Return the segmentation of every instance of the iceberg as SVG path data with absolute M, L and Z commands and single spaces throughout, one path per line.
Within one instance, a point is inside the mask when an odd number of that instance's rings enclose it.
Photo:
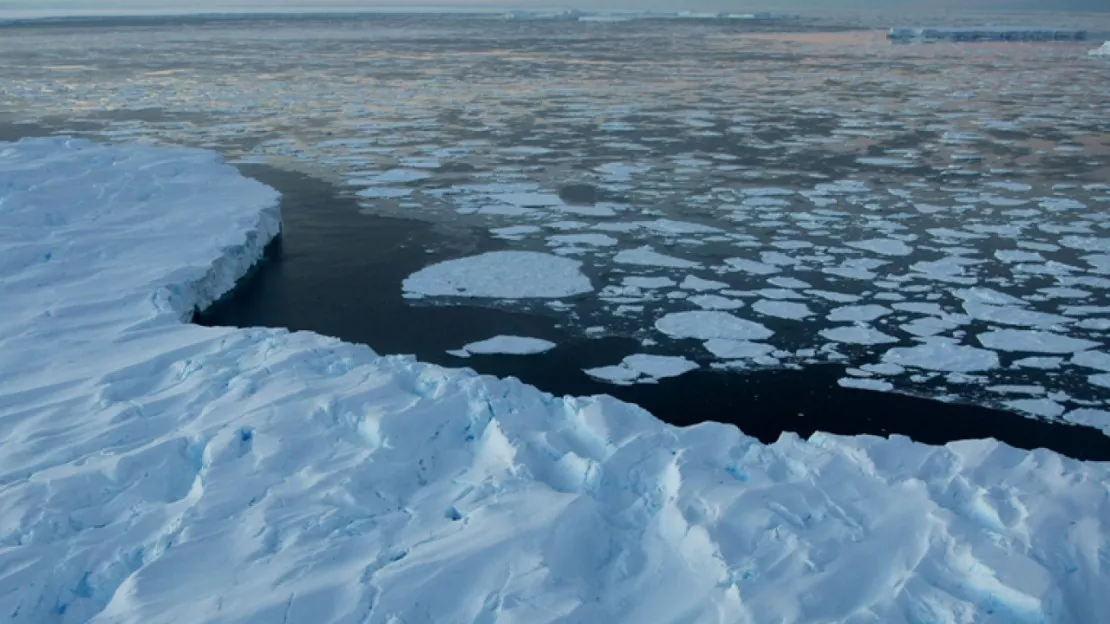
M 766 446 L 733 427 L 709 422 L 679 429 L 612 397 L 556 398 L 518 382 L 424 364 L 305 331 L 198 327 L 187 320 L 235 286 L 281 229 L 277 194 L 204 151 L 143 145 L 113 146 L 55 137 L 0 144 L 0 550 L 0 608 L 9 622 L 179 623 L 222 622 L 725 621 L 731 622 L 1102 621 L 1110 561 L 1110 466 L 978 439 L 933 447 L 901 437 L 784 436 Z M 636 371 L 676 372 L 676 362 L 639 357 L 628 365 Z M 727 316 L 695 315 L 711 323 L 737 334 Z M 1073 419 L 1105 423 L 1105 415 L 1090 411 Z
M 1101 56 L 1110 57 L 1110 41 L 1105 41 L 1103 45 L 1098 48 L 1088 51 L 1088 56 Z

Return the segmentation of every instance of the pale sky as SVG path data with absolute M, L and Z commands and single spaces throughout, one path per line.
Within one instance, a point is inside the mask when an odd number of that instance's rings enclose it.
M 88 10 L 106 11 L 153 10 L 170 12 L 208 10 L 212 11 L 267 8 L 319 10 L 384 6 L 401 7 L 417 5 L 425 7 L 433 5 L 463 7 L 500 6 L 609 9 L 745 11 L 752 9 L 772 9 L 791 10 L 860 8 L 895 9 L 935 9 L 949 6 L 967 10 L 1048 10 L 1052 11 L 1081 10 L 1110 11 L 1110 0 L 419 0 L 413 3 L 402 0 L 21 0 L 0 0 L 0 11 L 13 10 L 19 11 Z

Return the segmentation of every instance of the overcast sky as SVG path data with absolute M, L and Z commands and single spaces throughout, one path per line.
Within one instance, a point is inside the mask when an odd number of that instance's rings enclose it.
M 556 7 L 603 9 L 706 10 L 735 11 L 772 8 L 787 10 L 855 8 L 906 9 L 938 8 L 946 6 L 969 10 L 1089 10 L 1110 11 L 1110 0 L 419 0 L 412 2 L 400 0 L 75 0 L 0 0 L 0 10 L 99 10 L 110 11 L 139 9 L 154 10 L 232 10 L 240 8 L 302 8 L 306 10 L 340 7 L 408 6 L 449 5 L 463 7 L 489 6 Z

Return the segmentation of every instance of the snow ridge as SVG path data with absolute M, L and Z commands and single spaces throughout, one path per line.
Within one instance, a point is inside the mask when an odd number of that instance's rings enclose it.
M 872 621 L 1097 622 L 1110 561 L 1110 465 L 1077 462 L 1047 451 L 1023 452 L 987 439 L 933 447 L 893 438 L 786 435 L 765 446 L 730 426 L 709 423 L 680 429 L 608 397 L 558 399 L 518 382 L 426 365 L 306 332 L 200 327 L 177 321 L 232 287 L 278 230 L 277 195 L 200 151 L 139 146 L 105 147 L 81 141 L 49 140 L 0 145 L 0 471 L 0 571 L 0 607 L 12 622 L 235 622 Z

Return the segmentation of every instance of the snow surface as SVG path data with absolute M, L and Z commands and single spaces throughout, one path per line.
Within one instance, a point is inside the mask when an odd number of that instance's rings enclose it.
M 0 418 L 0 611 L 14 623 L 385 622 L 719 621 L 732 622 L 1097 622 L 1104 616 L 1103 588 L 1110 585 L 1109 465 L 1077 462 L 1047 451 L 1023 452 L 987 439 L 932 447 L 900 438 L 785 435 L 765 446 L 730 426 L 710 423 L 678 429 L 611 397 L 555 398 L 520 383 L 426 365 L 314 334 L 276 329 L 205 328 L 182 322 L 232 288 L 280 228 L 276 195 L 205 152 L 139 145 L 108 147 L 77 140 L 47 139 L 0 145 Z M 1104 420 L 1104 413 L 1075 411 L 1075 421 Z
M 500 335 L 488 339 L 467 344 L 460 350 L 470 354 L 494 354 L 517 355 L 529 355 L 542 353 L 550 350 L 557 346 L 554 342 L 541 339 L 509 335 Z
M 404 280 L 403 289 L 406 293 L 424 296 L 447 296 L 510 299 L 537 298 L 561 298 L 591 292 L 593 288 L 589 279 L 580 270 L 582 262 L 550 254 L 522 251 L 496 251 L 442 262 L 421 269 Z

